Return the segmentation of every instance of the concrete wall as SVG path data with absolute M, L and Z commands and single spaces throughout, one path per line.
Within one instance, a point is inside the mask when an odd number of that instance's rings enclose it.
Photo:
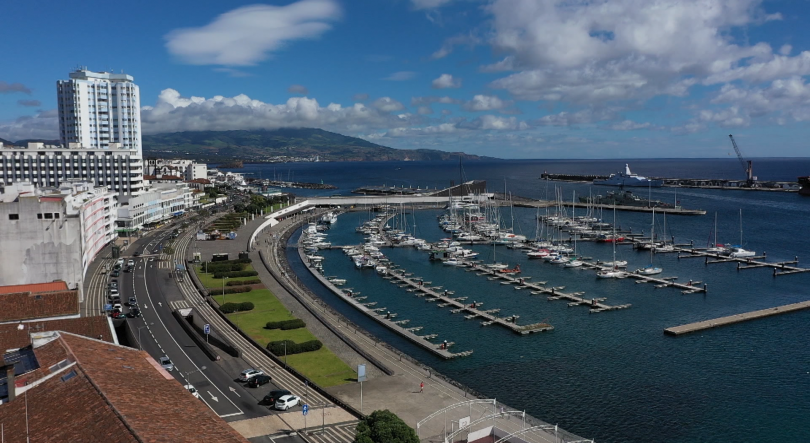
M 45 198 L 41 203 L 37 197 L 21 197 L 18 202 L 0 204 L 0 255 L 0 284 L 5 285 L 37 283 L 58 280 L 65 280 L 71 289 L 81 286 L 83 266 L 81 262 L 82 246 L 80 219 L 76 216 L 67 218 L 62 200 L 49 201 Z M 60 214 L 58 219 L 38 219 L 37 213 Z M 10 214 L 17 214 L 19 220 L 10 220 Z

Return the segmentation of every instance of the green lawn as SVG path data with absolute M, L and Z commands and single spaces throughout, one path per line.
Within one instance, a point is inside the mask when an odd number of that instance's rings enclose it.
M 205 273 L 205 266 L 195 265 L 194 268 L 197 275 L 200 280 L 205 287 L 211 289 L 211 292 L 216 292 L 216 289 L 222 289 L 223 279 L 215 279 L 212 273 Z M 260 278 L 257 275 L 252 277 L 239 277 L 227 278 L 225 281 L 225 285 L 229 281 L 236 281 L 241 282 L 247 280 Z M 244 269 L 246 271 L 253 271 L 254 269 L 251 264 L 247 263 Z
M 212 297 L 220 304 L 227 302 L 236 303 L 246 301 L 254 302 L 254 310 L 243 313 L 227 314 L 228 318 L 257 342 L 266 346 L 270 341 L 291 340 L 298 343 L 317 339 L 314 335 L 305 328 L 283 331 L 278 329 L 272 330 L 264 329 L 265 324 L 270 321 L 290 320 L 295 318 L 269 290 L 264 289 L 238 294 L 232 294 L 220 295 Z M 324 346 L 320 350 L 288 356 L 287 363 L 294 368 L 322 387 L 335 386 L 353 381 L 356 377 L 355 371 Z

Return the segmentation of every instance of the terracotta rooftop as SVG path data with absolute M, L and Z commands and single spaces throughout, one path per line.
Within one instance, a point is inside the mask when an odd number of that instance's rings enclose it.
M 189 181 L 189 182 L 194 183 L 207 184 L 211 184 L 211 181 L 207 179 L 199 178 L 198 179 L 194 179 Z
M 106 316 L 94 316 L 68 319 L 46 320 L 38 320 L 22 323 L 14 323 L 0 324 L 0 355 L 8 350 L 21 348 L 30 344 L 30 338 L 29 333 L 35 333 L 49 331 L 64 331 L 83 336 L 98 339 L 112 343 L 113 338 Z
M 0 295 L 0 322 L 4 322 L 67 316 L 79 316 L 79 299 L 77 291 L 66 290 L 57 292 L 26 292 L 8 293 Z
M 232 442 L 247 443 L 245 439 L 207 407 L 203 402 L 196 399 L 176 380 L 145 352 L 60 331 L 45 344 L 43 336 L 35 336 L 34 351 L 40 363 L 39 368 L 31 373 L 17 377 L 16 399 L 0 406 L 0 423 L 4 423 L 4 441 L 10 443 L 26 443 L 26 421 L 30 441 L 49 443 L 54 442 Z
M 0 294 L 5 294 L 23 292 L 43 292 L 66 291 L 69 289 L 65 281 L 55 281 L 54 282 L 30 284 L 16 285 L 0 286 Z

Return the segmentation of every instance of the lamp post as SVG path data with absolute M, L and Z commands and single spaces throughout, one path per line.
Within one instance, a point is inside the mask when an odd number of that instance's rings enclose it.
M 155 323 L 151 323 L 139 327 L 137 328 L 138 332 L 138 338 L 139 350 L 142 350 L 142 346 L 141 337 L 140 333 L 141 329 L 146 328 L 149 326 L 154 324 Z
M 225 303 L 225 281 L 226 281 L 228 277 L 223 276 L 222 285 L 222 290 L 223 302 L 223 306 Z
M 287 354 L 286 345 L 286 341 L 284 341 L 284 357 L 285 369 L 287 366 Z

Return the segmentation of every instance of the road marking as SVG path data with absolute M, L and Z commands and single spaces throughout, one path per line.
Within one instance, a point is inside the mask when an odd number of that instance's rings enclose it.
M 218 398 L 211 393 L 210 391 L 205 391 L 208 392 L 212 400 L 218 402 Z
M 229 390 L 236 395 L 241 398 L 241 396 L 239 395 L 234 387 L 229 387 Z

